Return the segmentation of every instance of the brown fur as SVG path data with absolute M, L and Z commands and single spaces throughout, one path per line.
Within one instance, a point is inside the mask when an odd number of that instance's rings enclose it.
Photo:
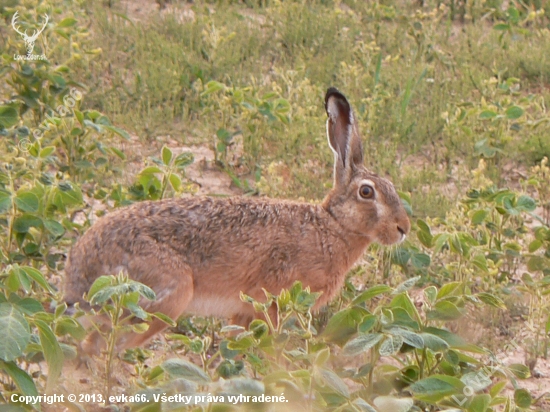
M 366 169 L 362 164 L 362 147 L 352 110 L 344 96 L 335 89 L 329 89 L 326 98 L 329 143 L 335 154 L 335 185 L 321 205 L 257 198 L 183 198 L 139 203 L 110 213 L 95 224 L 76 244 L 70 254 L 66 269 L 65 297 L 68 303 L 86 305 L 82 297 L 97 277 L 124 271 L 132 278 L 153 288 L 158 296 L 156 301 L 142 303 L 145 309 L 152 312 L 159 311 L 175 318 L 184 313 L 232 317 L 235 322 L 245 324 L 255 316 L 252 306 L 239 301 L 241 291 L 259 300 L 265 299 L 262 287 L 275 295 L 299 280 L 313 291 L 322 291 L 317 307 L 325 304 L 337 294 L 344 281 L 346 273 L 373 240 L 388 245 L 401 241 L 410 228 L 408 217 L 391 183 Z M 156 319 L 145 334 L 127 336 L 119 347 L 140 345 L 166 326 Z M 374 199 L 364 199 L 359 196 L 359 189 L 364 183 L 375 187 Z

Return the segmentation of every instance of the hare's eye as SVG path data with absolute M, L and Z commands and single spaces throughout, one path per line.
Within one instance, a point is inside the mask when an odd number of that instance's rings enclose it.
M 362 197 L 360 198 L 368 199 L 372 199 L 374 196 L 375 192 L 373 187 L 369 185 L 362 185 L 359 190 L 359 195 Z

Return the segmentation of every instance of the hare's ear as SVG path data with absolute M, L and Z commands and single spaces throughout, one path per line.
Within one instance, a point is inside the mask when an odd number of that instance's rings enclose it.
M 329 88 L 326 94 L 325 101 L 325 106 L 328 117 L 327 124 L 327 133 L 329 144 L 335 155 L 335 162 L 334 171 L 336 184 L 348 184 L 355 168 L 363 164 L 363 150 L 353 111 L 349 103 L 343 94 L 334 88 Z

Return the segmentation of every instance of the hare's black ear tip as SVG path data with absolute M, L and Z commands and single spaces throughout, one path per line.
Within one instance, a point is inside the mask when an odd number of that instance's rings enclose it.
M 350 110 L 349 104 L 345 96 L 337 89 L 331 86 L 327 91 L 325 97 L 325 108 L 328 113 L 332 112 L 333 113 L 338 113 L 344 110 L 349 112 Z M 329 108 L 329 103 L 332 98 L 332 103 Z
M 325 97 L 325 104 L 328 102 L 329 98 L 334 96 L 340 98 L 345 98 L 341 92 L 336 88 L 334 87 L 329 87 L 327 91 Z

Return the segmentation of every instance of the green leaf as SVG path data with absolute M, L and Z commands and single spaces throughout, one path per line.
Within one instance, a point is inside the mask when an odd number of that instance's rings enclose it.
M 46 280 L 44 276 L 39 270 L 32 267 L 26 266 L 19 267 L 24 273 L 38 284 L 46 291 L 51 293 L 55 292 Z
M 543 243 L 541 240 L 536 239 L 530 243 L 528 247 L 528 249 L 529 253 L 533 253 L 536 251 L 541 247 L 542 247 Z
M 461 318 L 464 314 L 464 310 L 458 308 L 455 304 L 448 301 L 437 301 L 433 309 L 427 313 L 427 318 L 430 320 L 446 320 L 444 321 L 455 320 Z
M 26 320 L 19 309 L 18 309 L 9 303 L 0 303 L 0 329 L 2 332 L 2 339 L 0 339 L 0 359 L 8 362 L 14 360 L 22 355 L 30 340 L 30 329 Z
M 448 395 L 462 391 L 465 386 L 464 383 L 457 378 L 445 375 L 438 375 L 436 374 L 416 382 L 409 387 L 409 390 L 416 394 L 431 394 L 438 393 Z
M 211 80 L 213 81 L 209 81 L 206 85 L 206 89 L 201 95 L 201 96 L 205 96 L 210 94 L 215 93 L 221 90 L 224 90 L 226 86 L 222 83 L 215 81 Z
M 424 253 L 413 253 L 411 256 L 411 263 L 415 268 L 420 269 L 429 267 L 431 263 L 431 259 L 430 256 Z
M 210 378 L 203 370 L 192 363 L 182 359 L 177 358 L 173 358 L 166 361 L 161 365 L 164 371 L 174 378 L 182 378 L 194 382 L 201 384 L 206 384 L 211 382 Z
M 46 158 L 52 154 L 56 149 L 54 146 L 47 146 L 40 150 L 39 157 L 43 159 Z
M 506 31 L 510 29 L 510 25 L 509 24 L 499 23 L 500 24 L 495 24 L 493 27 L 494 30 L 501 31 Z
M 446 341 L 439 337 L 430 333 L 422 333 L 419 335 L 422 339 L 425 347 L 435 352 L 441 352 L 446 350 L 449 348 L 449 344 Z
M 492 380 L 490 376 L 486 373 L 483 368 L 481 370 L 464 374 L 460 379 L 465 385 L 469 387 L 475 392 L 481 391 L 483 390 L 492 384 Z
M 104 276 L 106 275 L 96 278 L 96 279 L 90 288 L 87 294 L 87 300 L 91 300 L 96 293 L 104 289 L 112 284 L 114 280 L 114 276 Z
M 18 123 L 19 117 L 17 111 L 14 107 L 10 106 L 0 106 L 0 128 L 5 128 L 5 129 L 9 128 L 13 126 Z
M 474 396 L 471 401 L 468 410 L 470 412 L 486 412 L 490 404 L 491 400 L 491 396 L 487 394 L 480 394 Z
M 4 371 L 13 381 L 19 389 L 23 395 L 28 396 L 38 396 L 38 392 L 34 382 L 32 378 L 14 362 L 6 362 L 0 361 L 0 369 Z M 40 409 L 40 404 L 36 403 L 38 404 L 34 404 L 39 411 Z
M 169 177 L 170 184 L 175 191 L 179 191 L 181 189 L 182 183 L 181 178 L 177 175 L 175 173 L 171 173 Z
M 493 111 L 489 110 L 484 110 L 479 114 L 479 118 L 482 119 L 491 119 L 496 117 L 497 115 L 497 113 Z
M 371 333 L 373 334 L 360 335 L 346 343 L 343 348 L 342 354 L 346 356 L 355 356 L 368 350 L 375 346 L 383 337 L 385 335 L 378 333 Z
M 26 191 L 28 192 L 22 192 L 18 193 L 14 199 L 14 201 L 18 209 L 24 212 L 33 213 L 37 212 L 39 208 L 39 198 L 34 193 Z
M 34 215 L 29 214 L 25 214 L 18 217 L 14 220 L 13 226 L 13 230 L 18 233 L 27 233 L 31 227 L 35 227 L 40 228 L 43 224 L 42 220 L 38 217 Z
M 437 295 L 437 300 L 439 300 L 448 296 L 454 296 L 455 294 L 454 292 L 460 287 L 461 283 L 459 282 L 450 282 L 444 284 L 439 291 Z
M 530 393 L 527 389 L 519 388 L 521 389 L 516 389 L 514 393 L 514 400 L 517 406 L 521 408 L 528 408 L 531 406 L 532 402 L 532 397 Z
M 472 216 L 471 220 L 472 224 L 477 225 L 481 224 L 486 218 L 489 214 L 490 213 L 486 210 L 484 209 L 480 210 L 477 210 Z
M 516 209 L 522 211 L 527 212 L 531 212 L 535 210 L 536 208 L 536 201 L 532 198 L 529 196 L 525 195 L 521 195 L 518 199 L 515 206 Z
M 402 337 L 404 342 L 413 347 L 420 349 L 424 348 L 424 341 L 421 335 L 411 331 L 401 328 L 391 328 L 387 331 L 393 335 L 398 335 Z
M 508 366 L 508 368 L 514 375 L 520 379 L 528 379 L 531 375 L 530 369 L 526 365 L 520 364 L 512 364 Z
M 126 140 L 130 140 L 130 136 L 127 131 L 124 130 L 120 128 L 110 125 L 103 125 L 104 128 L 121 137 Z
M 392 293 L 393 294 L 398 294 L 406 291 L 412 288 L 421 278 L 421 276 L 416 276 L 405 281 L 398 285 Z
M 12 203 L 11 194 L 8 192 L 4 190 L 0 189 L 0 214 L 2 214 L 6 212 L 11 209 Z
M 398 352 L 402 346 L 404 342 L 403 337 L 399 335 L 388 335 L 382 343 L 379 349 L 380 356 L 390 356 Z
M 163 163 L 167 166 L 169 166 L 173 156 L 173 152 L 172 151 L 169 147 L 165 146 L 163 146 L 161 151 L 161 155 Z
M 419 240 L 425 247 L 430 248 L 433 246 L 433 235 L 432 235 L 430 227 L 428 226 L 426 222 L 421 219 L 418 219 L 417 222 L 418 230 L 416 233 Z
M 176 158 L 174 162 L 175 166 L 181 169 L 193 163 L 194 159 L 194 157 L 193 153 L 189 152 L 184 152 L 179 155 Z
M 506 309 L 506 306 L 504 302 L 498 297 L 492 294 L 484 292 L 481 292 L 475 295 L 475 296 L 483 302 L 487 304 L 496 308 L 502 309 Z
M 321 368 L 320 367 L 319 372 L 323 381 L 326 385 L 339 395 L 347 399 L 349 399 L 350 396 L 348 388 L 344 381 L 335 373 L 329 369 Z
M 48 392 L 54 387 L 61 374 L 64 360 L 63 352 L 53 332 L 48 324 L 41 320 L 37 319 L 33 322 L 39 331 L 40 341 L 45 358 L 48 365 L 48 376 L 46 390 Z
M 524 111 L 521 107 L 517 106 L 512 106 L 507 109 L 505 113 L 507 118 L 511 120 L 513 120 L 517 119 L 523 115 Z
M 359 307 L 351 307 L 338 312 L 331 317 L 322 335 L 325 340 L 341 344 L 345 343 L 350 337 L 356 333 L 358 325 L 360 324 L 363 319 L 368 313 L 366 310 Z
M 352 304 L 355 305 L 362 303 L 375 297 L 382 294 L 387 293 L 392 291 L 392 288 L 386 285 L 376 285 L 371 287 L 364 291 L 352 301 Z
M 65 232 L 65 228 L 58 222 L 54 220 L 50 219 L 46 219 L 43 223 L 44 223 L 44 227 L 55 237 L 59 237 L 63 235 Z
M 77 23 L 77 20 L 71 17 L 67 17 L 58 23 L 57 27 L 60 28 L 72 27 L 73 26 Z
M 435 303 L 437 296 L 438 291 L 436 287 L 434 286 L 430 286 L 426 288 L 423 290 L 425 296 L 429 303 L 433 305 L 433 303 Z
M 541 256 L 533 256 L 528 259 L 527 266 L 528 270 L 532 272 L 541 271 L 550 266 L 548 260 Z

